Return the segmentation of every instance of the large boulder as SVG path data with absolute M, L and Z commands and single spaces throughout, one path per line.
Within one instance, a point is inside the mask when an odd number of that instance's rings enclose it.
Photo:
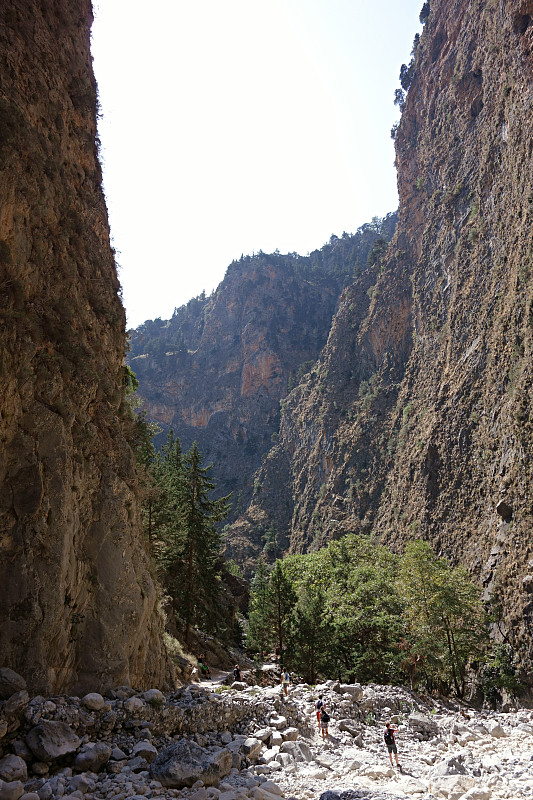
M 347 732 L 354 737 L 358 736 L 359 732 L 359 728 L 354 721 L 348 718 L 343 719 L 339 720 L 338 725 L 339 730 Z
M 80 772 L 99 772 L 104 765 L 109 761 L 112 753 L 112 747 L 104 742 L 87 742 L 77 755 L 74 762 L 74 769 Z
M 467 770 L 460 760 L 454 757 L 448 757 L 435 765 L 431 771 L 431 774 L 436 777 L 447 776 L 462 775 L 467 773 Z
M 28 776 L 26 762 L 21 757 L 11 754 L 9 754 L 0 760 L 0 778 L 4 781 L 8 782 L 17 781 L 26 781 Z
M 226 748 L 213 751 L 204 750 L 195 743 L 185 739 L 181 739 L 159 753 L 157 757 L 151 765 L 150 772 L 153 779 L 158 781 L 164 786 L 170 788 L 178 788 L 191 787 L 196 781 L 201 780 L 205 786 L 211 786 L 217 783 L 231 771 L 233 758 L 232 753 Z
M 25 679 L 15 672 L 7 667 L 0 668 L 0 700 L 6 700 L 14 694 L 18 692 L 25 691 L 27 687 Z
M 0 800 L 18 800 L 24 793 L 24 784 L 20 781 L 5 782 L 0 779 Z
M 339 690 L 341 694 L 349 694 L 356 701 L 360 701 L 363 696 L 363 689 L 360 684 L 356 683 L 357 684 L 340 684 Z
M 94 711 L 99 711 L 105 706 L 105 701 L 102 695 L 95 692 L 86 694 L 81 701 L 82 705 L 89 710 Z
M 296 762 L 309 762 L 313 760 L 313 755 L 309 746 L 302 741 L 297 742 L 295 741 L 286 741 L 281 746 L 281 752 L 290 754 Z
M 241 746 L 241 751 L 244 756 L 248 759 L 253 761 L 259 758 L 261 752 L 262 746 L 262 741 L 254 737 L 250 737 L 245 740 Z
M 439 727 L 436 721 L 423 714 L 413 713 L 409 715 L 408 723 L 410 728 L 413 732 L 421 734 L 424 738 L 428 739 L 438 735 L 439 733 Z
M 63 722 L 43 720 L 36 726 L 29 731 L 26 737 L 26 743 L 36 758 L 40 761 L 48 763 L 74 752 L 79 748 L 81 741 L 69 725 Z

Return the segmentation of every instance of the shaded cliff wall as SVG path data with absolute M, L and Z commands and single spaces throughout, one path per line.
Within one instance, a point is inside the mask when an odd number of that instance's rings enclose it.
M 155 611 L 156 590 L 141 540 L 132 454 L 122 432 L 121 415 L 124 320 L 109 233 L 96 146 L 96 90 L 89 47 L 92 12 L 89 0 L 13 0 L 0 6 L 0 664 L 23 674 L 33 692 L 77 692 L 130 682 L 140 686 L 165 683 L 170 676 L 160 638 L 161 624 Z
M 281 539 L 294 551 L 311 548 L 350 530 L 372 532 L 400 549 L 409 537 L 427 537 L 442 554 L 467 564 L 490 596 L 502 602 L 504 613 L 498 636 L 508 635 L 530 670 L 533 622 L 532 469 L 532 365 L 533 195 L 531 190 L 533 125 L 533 3 L 529 0 L 432 0 L 396 141 L 400 207 L 399 223 L 364 318 L 342 306 L 314 377 L 289 396 L 277 450 L 265 462 L 251 508 L 234 526 L 230 539 L 246 547 L 250 565 L 261 547 L 254 532 L 258 521 L 264 527 L 278 519 Z M 290 485 L 282 494 L 287 511 L 285 523 L 262 497 L 276 469 L 275 458 L 282 460 Z

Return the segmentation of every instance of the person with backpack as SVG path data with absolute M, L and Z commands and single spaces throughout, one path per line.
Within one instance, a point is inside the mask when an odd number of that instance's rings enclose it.
M 385 728 L 384 735 L 384 739 L 388 752 L 391 767 L 393 767 L 392 755 L 394 752 L 397 767 L 401 772 L 401 767 L 399 763 L 397 748 L 395 740 L 395 734 L 398 730 L 398 728 L 392 725 L 391 722 L 387 722 Z
M 323 739 L 329 740 L 329 735 L 328 726 L 330 719 L 330 717 L 326 710 L 325 705 L 323 705 L 320 712 L 320 726 Z
M 324 706 L 323 697 L 323 695 L 319 695 L 319 696 L 315 703 L 315 707 L 317 719 L 318 729 L 320 730 L 321 726 L 320 719 L 321 714 L 321 710 Z
M 241 672 L 238 664 L 236 664 L 233 671 L 233 675 L 234 681 L 242 682 Z
M 290 683 L 290 676 L 287 670 L 282 668 L 281 686 L 282 686 L 284 693 L 285 696 L 288 696 L 288 687 Z

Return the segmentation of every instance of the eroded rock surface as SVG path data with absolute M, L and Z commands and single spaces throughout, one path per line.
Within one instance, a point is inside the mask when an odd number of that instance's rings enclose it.
M 125 436 L 129 424 L 123 403 L 124 315 L 109 234 L 96 141 L 96 89 L 89 48 L 92 13 L 90 0 L 48 2 L 13 0 L 0 7 L 0 353 L 0 437 L 2 452 L 0 460 L 0 665 L 20 672 L 33 692 L 105 690 L 124 682 L 164 684 L 170 675 L 160 636 L 161 624 L 156 612 L 156 590 L 142 542 L 132 453 Z M 6 670 L 0 677 L 0 696 L 5 696 Z

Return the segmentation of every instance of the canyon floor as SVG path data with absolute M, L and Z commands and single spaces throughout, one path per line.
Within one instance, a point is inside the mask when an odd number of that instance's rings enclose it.
M 426 697 L 401 687 L 349 684 L 331 681 L 315 687 L 293 683 L 286 698 L 278 687 L 213 682 L 184 686 L 168 696 L 155 689 L 143 692 L 120 686 L 105 697 L 93 692 L 84 697 L 30 698 L 22 687 L 0 704 L 0 800 L 104 800 L 140 800 L 144 798 L 181 798 L 185 800 L 320 800 L 416 798 L 420 800 L 487 800 L 533 798 L 533 710 L 517 707 L 504 712 L 478 711 L 456 702 Z M 401 770 L 390 765 L 383 739 L 384 723 L 391 718 L 399 726 L 397 740 Z M 321 693 L 331 716 L 328 741 L 323 739 L 317 727 L 314 702 Z

